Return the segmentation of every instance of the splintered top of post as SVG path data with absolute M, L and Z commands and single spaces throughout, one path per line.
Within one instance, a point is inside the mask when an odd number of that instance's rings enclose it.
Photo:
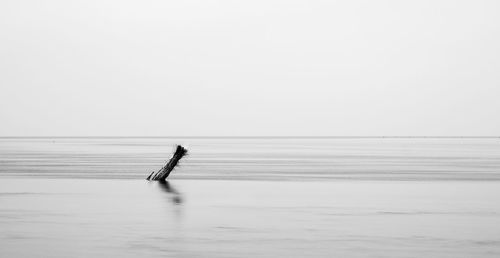
M 187 150 L 183 147 L 181 145 L 177 145 L 176 150 L 174 154 L 174 156 L 176 155 L 180 155 L 184 156 L 187 152 Z

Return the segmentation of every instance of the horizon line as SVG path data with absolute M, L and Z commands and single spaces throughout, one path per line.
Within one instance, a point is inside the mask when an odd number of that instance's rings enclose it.
M 453 136 L 435 136 L 431 135 L 427 136 L 397 136 L 393 135 L 383 136 L 379 136 L 373 135 L 375 136 L 0 136 L 0 139 L 31 138 L 37 138 L 41 139 L 48 138 L 111 138 L 191 138 L 193 139 L 200 138 L 225 139 L 223 138 L 232 139 L 246 139 L 290 139 L 329 139 L 347 139 L 351 138 L 354 139 L 359 138 L 357 139 L 365 138 L 369 139 L 388 138 L 435 138 L 447 138 L 451 139 L 456 138 L 500 138 L 500 136 L 477 136 L 473 135 Z

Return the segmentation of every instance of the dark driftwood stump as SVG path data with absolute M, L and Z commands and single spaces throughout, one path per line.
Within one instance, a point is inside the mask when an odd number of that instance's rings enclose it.
M 185 155 L 186 155 L 187 151 L 184 147 L 178 145 L 176 148 L 175 152 L 172 157 L 166 165 L 156 172 L 152 172 L 147 178 L 147 180 L 154 181 L 165 181 L 168 176 L 178 163 L 181 158 Z

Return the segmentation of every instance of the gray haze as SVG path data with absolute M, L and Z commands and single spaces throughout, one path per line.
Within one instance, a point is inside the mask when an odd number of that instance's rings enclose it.
M 18 0 L 1 0 L 0 8 L 0 135 L 22 136 L 67 135 L 85 136 L 106 135 L 122 136 L 129 135 L 372 135 L 498 135 L 500 131 L 500 46 L 500 2 L 495 0 L 375 1 L 371 0 L 319 1 L 274 0 L 224 1 L 87 0 L 83 1 L 53 0 L 42 1 Z

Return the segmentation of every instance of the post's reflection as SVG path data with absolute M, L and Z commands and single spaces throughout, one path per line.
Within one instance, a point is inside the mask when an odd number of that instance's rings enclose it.
M 173 203 L 177 205 L 182 204 L 182 198 L 180 192 L 179 192 L 174 188 L 170 182 L 166 181 L 158 181 L 160 188 L 161 189 L 170 195 L 170 199 Z

